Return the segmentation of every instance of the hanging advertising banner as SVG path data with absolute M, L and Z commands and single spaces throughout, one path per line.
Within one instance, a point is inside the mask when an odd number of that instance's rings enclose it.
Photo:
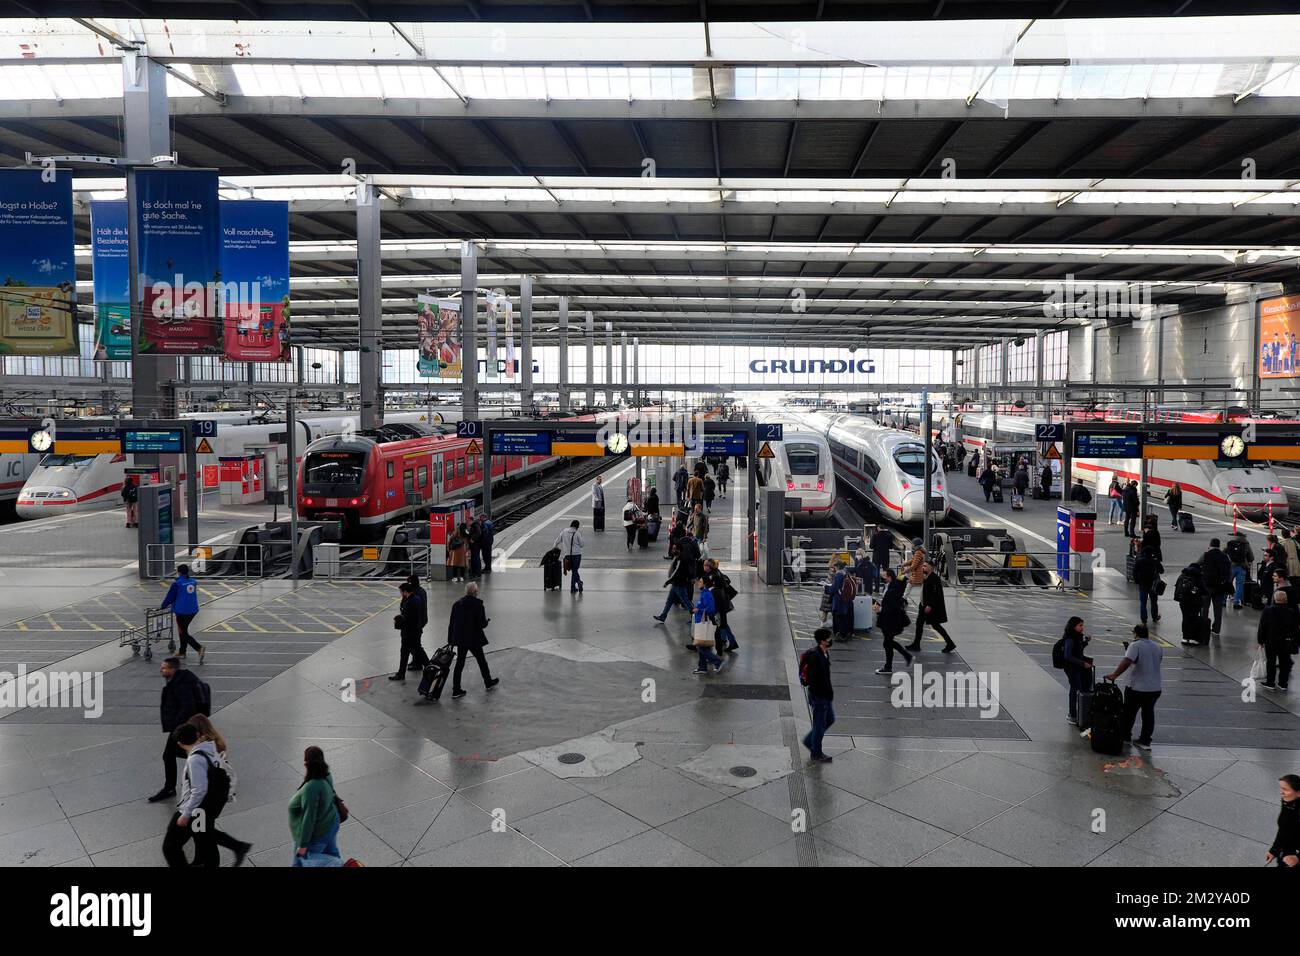
M 505 319 L 506 355 L 504 378 L 510 381 L 514 381 L 517 361 L 514 338 L 513 313 L 512 309 L 506 311 Z
M 221 234 L 216 171 L 143 169 L 136 172 L 137 222 L 142 303 L 139 351 L 143 354 L 197 355 L 221 352 Z
M 131 355 L 131 317 L 130 313 L 128 231 L 125 201 L 91 201 L 93 295 L 96 318 L 94 358 L 98 360 L 129 359 Z
M 290 303 L 289 278 L 288 203 L 283 201 L 224 200 L 219 203 L 221 236 L 220 283 L 225 357 L 233 361 L 290 362 Z
M 0 355 L 77 355 L 79 351 L 76 318 L 75 236 L 73 226 L 72 175 L 66 171 L 0 169 L 0 282 Z
M 442 300 L 420 294 L 417 298 L 418 308 L 418 351 L 417 370 L 422 377 L 439 377 L 443 379 L 460 379 L 462 372 L 460 326 L 460 303 L 455 300 Z
M 1292 378 L 1300 374 L 1300 297 L 1292 295 L 1260 300 L 1259 305 L 1260 339 L 1259 372 L 1260 378 Z
M 498 330 L 504 326 L 506 318 L 511 313 L 511 304 L 504 294 L 493 291 L 485 295 L 487 346 L 486 344 L 487 378 L 495 378 L 499 375 L 498 348 Z

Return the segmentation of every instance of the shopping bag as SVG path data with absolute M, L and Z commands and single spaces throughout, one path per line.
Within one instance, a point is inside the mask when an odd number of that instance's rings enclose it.
M 715 643 L 714 624 L 706 618 L 693 622 L 692 629 L 693 644 L 697 646 L 711 646 Z
M 1262 681 L 1265 677 L 1267 672 L 1266 651 L 1264 645 L 1258 645 L 1256 654 L 1250 669 L 1249 678 L 1254 681 Z

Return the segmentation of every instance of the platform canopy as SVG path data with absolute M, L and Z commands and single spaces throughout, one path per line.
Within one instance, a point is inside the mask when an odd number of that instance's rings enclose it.
M 357 177 L 380 189 L 386 346 L 414 343 L 414 296 L 458 286 L 460 241 L 480 241 L 480 284 L 509 289 L 531 274 L 541 344 L 553 334 L 546 315 L 562 297 L 643 341 L 753 343 L 799 334 L 821 343 L 957 347 L 1079 323 L 1046 304 L 1060 282 L 1147 283 L 1154 308 L 1211 306 L 1252 282 L 1284 287 L 1296 274 L 1300 204 L 1300 19 L 1265 3 L 982 3 L 980 20 L 969 2 L 637 5 L 646 22 L 628 23 L 629 5 L 612 3 L 315 3 L 313 21 L 273 19 L 288 9 L 275 0 L 0 3 L 0 13 L 56 13 L 69 18 L 6 20 L 12 42 L 0 56 L 0 163 L 53 155 L 120 155 L 123 149 L 123 59 L 144 54 L 167 68 L 171 141 L 182 165 L 220 169 L 224 196 L 290 200 L 295 343 L 356 347 Z M 78 168 L 80 302 L 89 303 L 89 200 L 123 196 L 120 170 Z

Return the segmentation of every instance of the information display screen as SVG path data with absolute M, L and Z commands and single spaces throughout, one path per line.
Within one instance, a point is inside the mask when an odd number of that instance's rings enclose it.
M 535 455 L 549 456 L 552 452 L 551 433 L 535 431 L 493 431 L 491 435 L 490 452 L 493 456 L 504 455 L 514 456 Z
M 122 452 L 129 454 L 141 453 L 148 454 L 183 454 L 185 450 L 185 431 L 181 429 L 169 429 L 147 430 L 126 429 L 121 432 Z
M 1119 459 L 1138 458 L 1142 456 L 1143 440 L 1140 432 L 1098 432 L 1076 431 L 1073 437 L 1074 447 L 1073 454 L 1074 458 L 1106 458 Z
M 700 443 L 702 447 L 698 454 L 709 456 L 747 456 L 749 451 L 748 440 L 748 433 L 744 431 L 739 432 L 706 434 L 701 437 Z

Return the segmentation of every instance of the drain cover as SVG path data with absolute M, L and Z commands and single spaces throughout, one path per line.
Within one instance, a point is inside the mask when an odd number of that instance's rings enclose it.
M 570 765 L 581 763 L 586 759 L 584 754 L 575 752 L 563 753 L 557 758 L 559 763 Z
M 731 767 L 729 771 L 731 775 L 741 778 L 747 778 L 756 776 L 757 770 L 753 767 L 742 765 Z

